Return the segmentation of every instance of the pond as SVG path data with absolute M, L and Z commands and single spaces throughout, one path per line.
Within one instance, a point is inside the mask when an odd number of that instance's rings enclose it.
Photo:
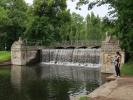
M 88 94 L 95 89 L 101 84 L 101 77 L 100 73 L 99 68 L 91 68 L 79 66 L 71 66 L 55 65 L 41 64 L 37 64 L 39 65 L 29 66 L 11 66 L 4 68 L 1 67 L 0 70 L 0 100 L 70 100 L 70 97 L 82 94 Z

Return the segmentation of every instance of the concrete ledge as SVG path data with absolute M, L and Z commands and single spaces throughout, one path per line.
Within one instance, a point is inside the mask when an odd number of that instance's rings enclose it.
M 117 83 L 116 80 L 114 81 L 112 81 L 108 83 L 106 83 L 101 86 L 88 95 L 88 97 L 93 98 L 100 97 L 98 96 L 108 97 L 108 96 L 112 91 L 113 89 L 117 87 Z
M 106 81 L 112 81 L 116 80 L 117 76 L 116 78 L 114 75 L 110 75 L 112 76 L 106 77 Z
M 108 82 L 104 84 L 94 91 L 87 96 L 91 98 L 90 100 L 133 100 L 133 77 L 121 77 L 119 78 L 118 78 L 114 81 Z

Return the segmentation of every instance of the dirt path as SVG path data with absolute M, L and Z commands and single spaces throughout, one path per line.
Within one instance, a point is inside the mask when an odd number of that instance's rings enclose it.
M 93 98 L 90 100 L 133 100 L 133 77 L 120 77 L 122 78 L 118 78 L 114 81 L 109 82 L 104 84 L 105 85 L 100 86 L 100 87 L 90 94 L 89 93 L 89 97 Z

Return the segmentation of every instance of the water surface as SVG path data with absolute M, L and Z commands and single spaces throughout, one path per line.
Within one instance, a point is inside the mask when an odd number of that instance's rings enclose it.
M 70 97 L 82 94 L 87 94 L 94 90 L 97 86 L 98 87 L 101 81 L 100 78 L 100 73 L 98 68 L 92 68 L 84 67 L 78 66 L 80 67 L 74 66 L 70 66 L 54 65 L 38 64 L 40 65 L 28 66 L 12 66 L 8 68 L 0 68 L 0 100 L 70 100 Z

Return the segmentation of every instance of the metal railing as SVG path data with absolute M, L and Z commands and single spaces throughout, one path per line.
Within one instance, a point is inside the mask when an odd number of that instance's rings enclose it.
M 24 45 L 31 46 L 43 46 L 50 47 L 54 46 L 58 47 L 63 46 L 63 47 L 70 46 L 100 46 L 102 42 L 100 41 L 86 41 L 82 40 L 72 41 L 65 41 L 57 42 L 53 42 L 47 45 L 41 40 L 23 40 Z

